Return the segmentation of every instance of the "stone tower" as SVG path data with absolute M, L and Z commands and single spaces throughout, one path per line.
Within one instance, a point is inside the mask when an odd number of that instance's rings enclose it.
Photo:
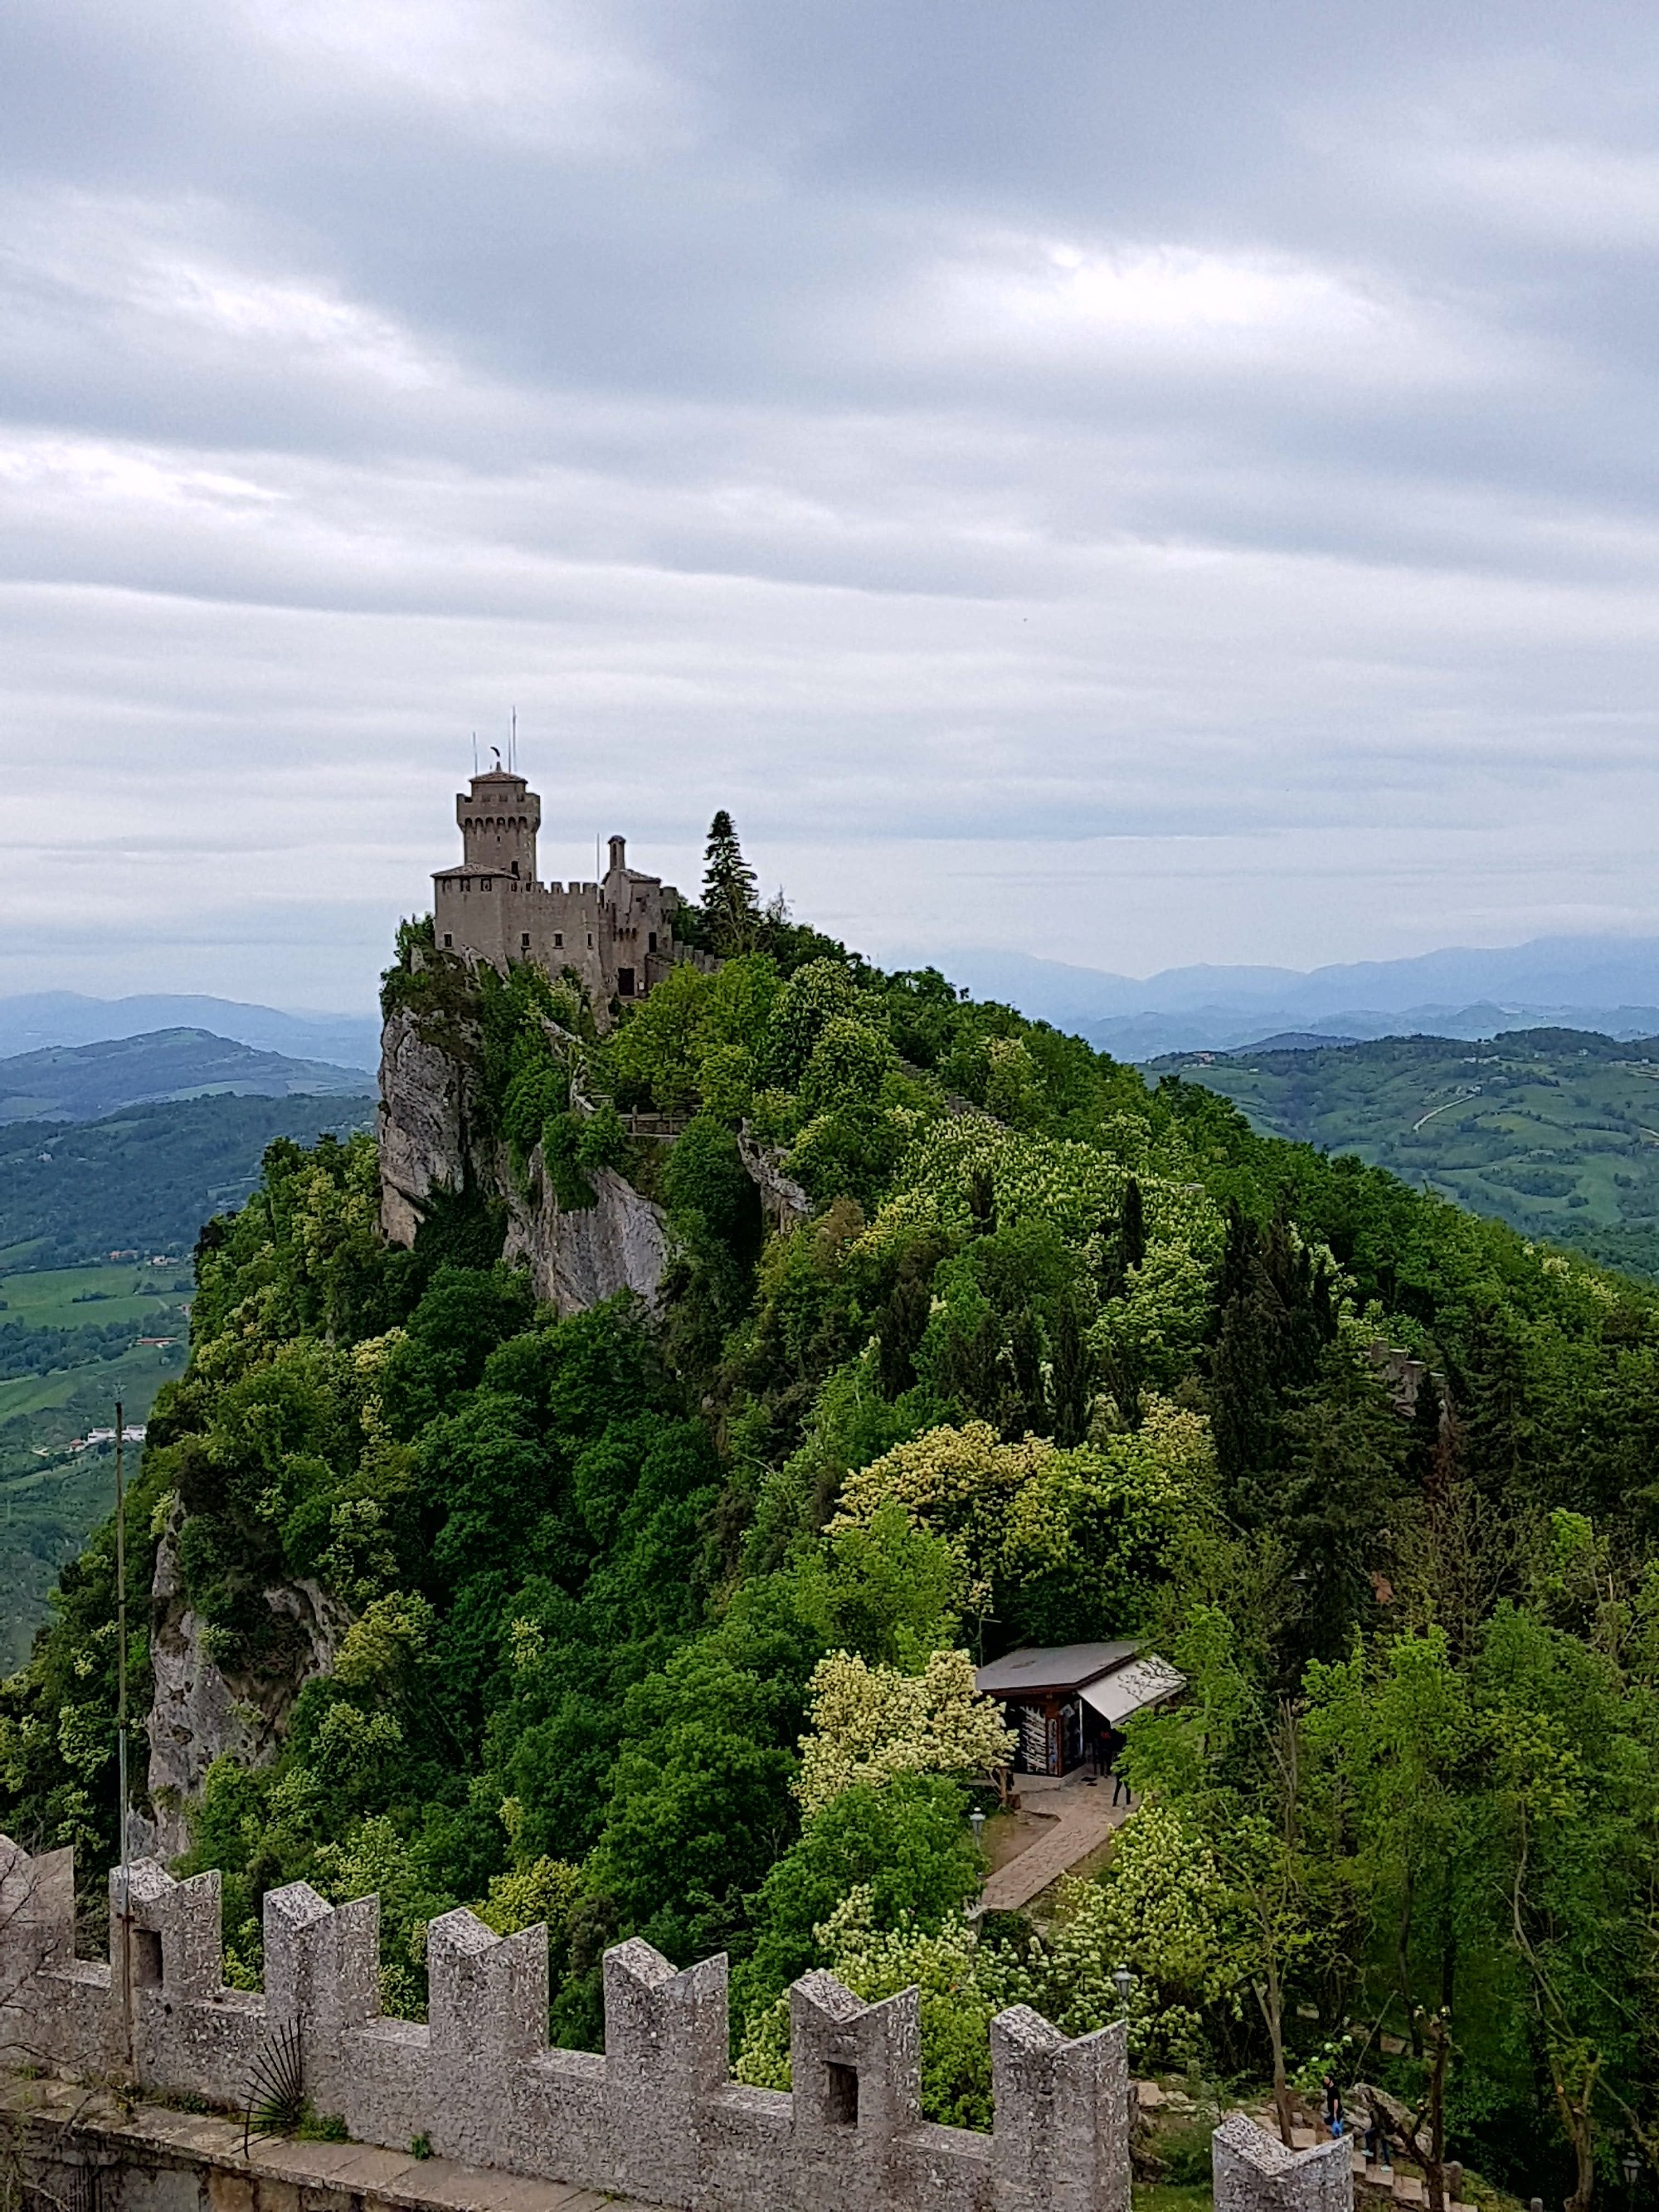
M 470 792 L 457 795 L 456 817 L 464 838 L 464 865 L 532 883 L 537 880 L 536 842 L 540 820 L 540 799 L 529 790 L 524 777 L 497 769 L 473 778 Z

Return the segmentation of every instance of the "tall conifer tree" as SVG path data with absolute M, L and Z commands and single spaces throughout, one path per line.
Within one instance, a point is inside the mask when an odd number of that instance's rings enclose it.
M 702 905 L 715 952 L 729 955 L 741 952 L 753 946 L 760 921 L 756 875 L 744 860 L 732 817 L 726 809 L 719 810 L 711 821 L 706 848 Z

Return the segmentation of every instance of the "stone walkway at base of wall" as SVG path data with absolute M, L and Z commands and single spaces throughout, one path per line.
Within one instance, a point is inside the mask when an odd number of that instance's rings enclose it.
M 1134 1801 L 1113 1805 L 1113 1784 L 1109 1776 L 1097 1780 L 1078 1774 L 1044 1788 L 1040 1778 L 1018 1777 L 1016 1783 L 1024 1810 L 1052 1819 L 1053 1828 L 990 1875 L 981 1897 L 981 1911 L 1018 1911 L 1093 1851 L 1128 1818 Z
M 0 2089 L 0 2112 L 96 2140 L 136 2166 L 185 2164 L 207 2169 L 211 2176 L 209 2200 L 224 2212 L 244 2212 L 244 2208 L 310 2205 L 320 2211 L 331 2199 L 398 2212 L 660 2212 L 659 2209 L 578 2187 L 354 2142 L 317 2142 L 254 2136 L 244 2157 L 242 2121 L 211 2114 L 194 2114 L 141 2102 L 125 2104 L 108 2093 L 52 2079 L 10 2077 Z

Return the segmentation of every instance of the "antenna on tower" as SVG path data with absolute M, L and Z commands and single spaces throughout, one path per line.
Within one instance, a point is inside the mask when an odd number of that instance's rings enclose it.
M 509 750 L 509 764 L 513 771 L 516 773 L 516 707 L 511 710 L 510 723 Z
M 471 732 L 472 750 L 473 773 L 475 779 L 478 773 L 478 755 L 477 734 L 475 730 Z

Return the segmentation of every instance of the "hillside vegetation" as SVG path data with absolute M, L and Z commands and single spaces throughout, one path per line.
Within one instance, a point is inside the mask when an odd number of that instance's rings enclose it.
M 1153 1063 L 1231 1097 L 1261 1129 L 1385 1166 L 1416 1187 L 1431 1189 L 1532 1236 L 1577 1248 L 1609 1264 L 1659 1278 L 1659 1038 L 1623 1042 L 1583 1030 L 1549 1029 L 1513 1032 L 1474 1043 L 1433 1036 L 1403 1036 L 1311 1049 L 1180 1056 Z
M 336 1899 L 379 1889 L 386 2004 L 418 2015 L 431 1917 L 467 1901 L 499 1929 L 548 1923 L 559 2039 L 596 2041 L 603 1948 L 637 1931 L 678 1961 L 730 1952 L 738 2070 L 753 2082 L 787 2080 L 787 1984 L 817 1963 L 870 1998 L 919 1982 L 928 2115 L 985 2125 L 990 2014 L 1021 1997 L 1073 2033 L 1115 2015 L 1114 1970 L 1127 1964 L 1133 2063 L 1260 2080 L 1335 2064 L 1441 2102 L 1453 2148 L 1540 2195 L 1584 2203 L 1629 2135 L 1659 2142 L 1659 1300 L 1362 1164 L 1260 1135 L 1213 1090 L 1139 1075 L 927 972 L 888 976 L 757 908 L 733 842 L 716 843 L 697 933 L 727 957 L 713 975 L 682 969 L 603 1037 L 573 989 L 526 969 L 477 983 L 407 927 L 386 994 L 471 1065 L 515 1174 L 538 1147 L 570 1206 L 604 1164 L 648 1185 L 668 1211 L 675 1258 L 657 1313 L 628 1299 L 557 1320 L 499 1260 L 502 1213 L 489 1188 L 454 1193 L 405 1253 L 380 1241 L 372 1142 L 274 1143 L 258 1192 L 202 1237 L 189 1370 L 159 1396 L 128 1530 L 136 1619 L 166 1532 L 212 1662 L 245 1685 L 295 1663 L 267 1589 L 314 1577 L 353 1616 L 331 1674 L 306 1684 L 274 1764 L 213 1770 L 185 1867 L 223 1869 L 231 1973 L 258 1978 L 259 1898 L 299 1875 Z M 969 1917 L 985 1868 L 965 1816 L 1005 1750 L 999 1714 L 973 1696 L 971 1664 L 1023 1642 L 1148 1635 L 1190 1679 L 1178 1710 L 1133 1723 L 1127 1762 L 1144 1800 L 1100 1878 L 1071 1884 L 1042 1920 Z M 77 1844 L 90 1914 L 113 1841 L 112 1535 L 106 1528 L 64 1576 L 55 1626 L 0 1696 L 0 1812 L 27 1842 Z M 741 1123 L 806 1192 L 811 1218 L 769 1237 L 737 1143 Z M 1376 1339 L 1419 1352 L 1436 1375 L 1402 1415 L 1368 1356 Z M 672 1146 L 636 1145 L 622 1116 L 634 1108 L 686 1118 Z M 1351 2017 L 1395 2047 L 1337 2041 Z

